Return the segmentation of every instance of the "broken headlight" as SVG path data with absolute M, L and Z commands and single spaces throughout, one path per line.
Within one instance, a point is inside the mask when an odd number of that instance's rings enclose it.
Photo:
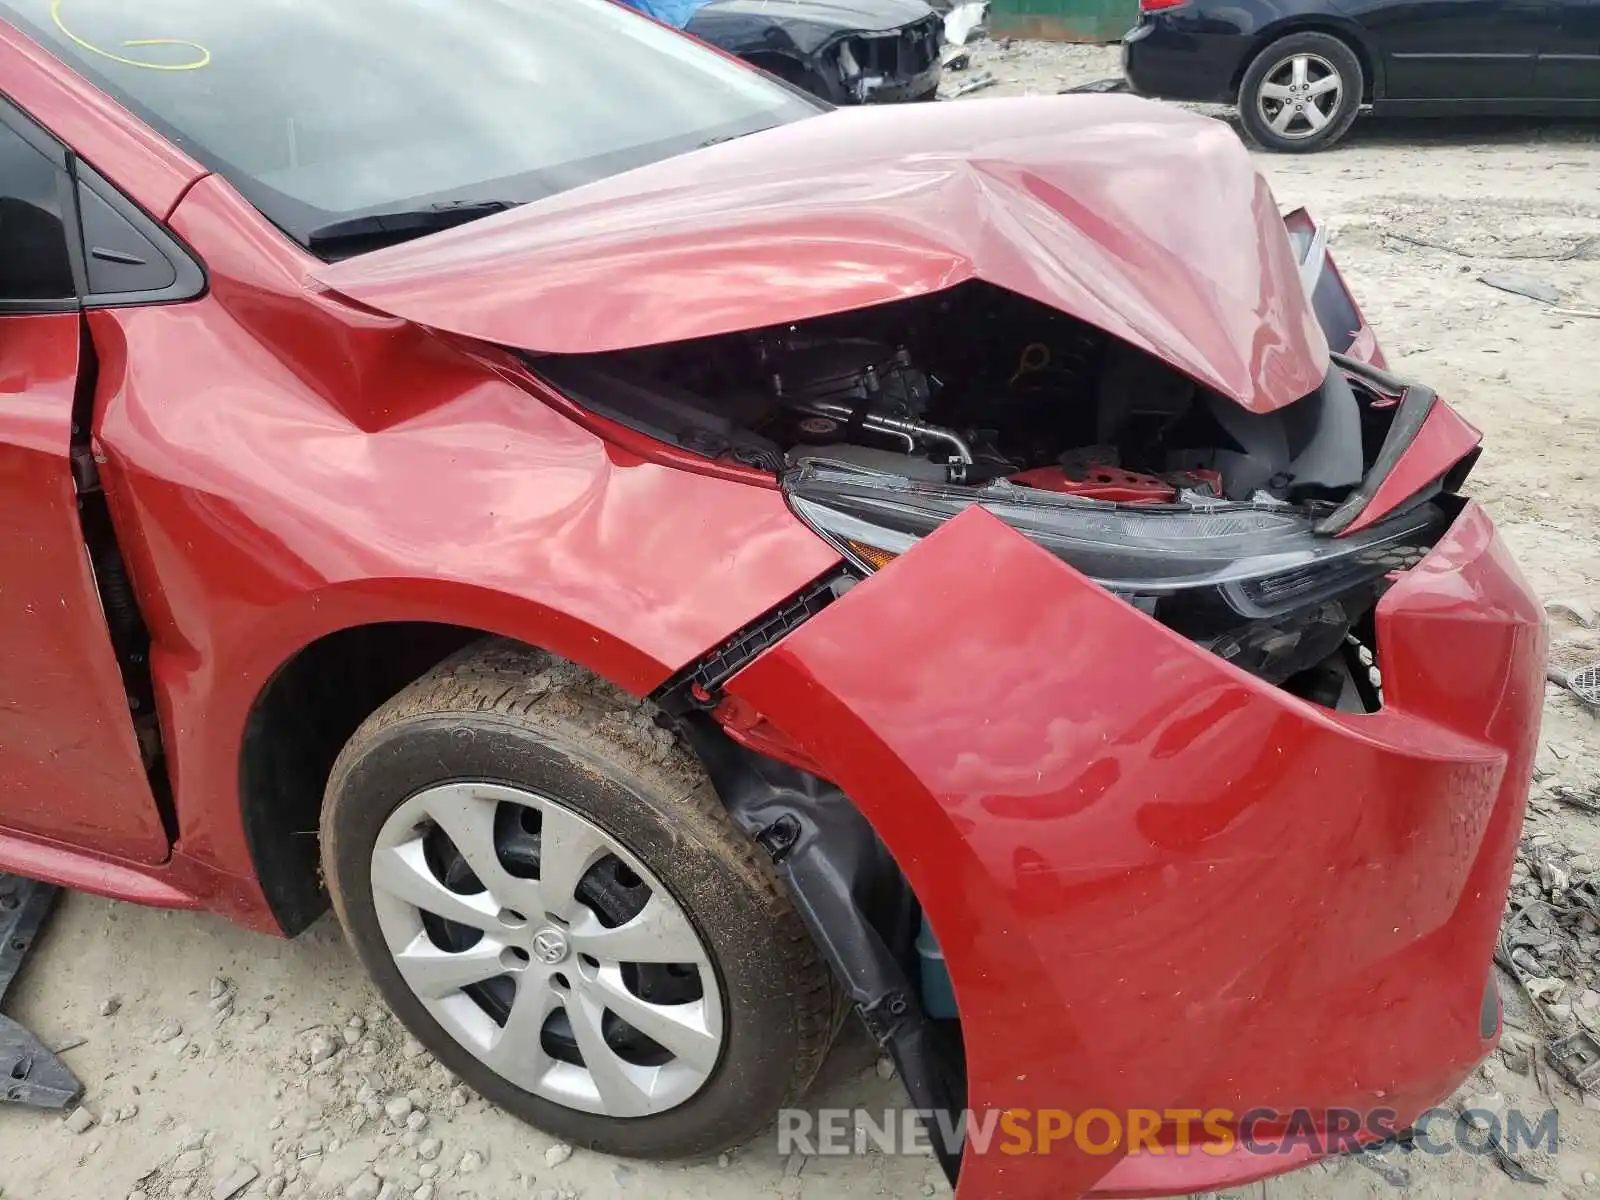
M 795 513 L 859 567 L 874 571 L 970 505 L 977 504 L 1113 593 L 1244 669 L 1277 683 L 1321 661 L 1339 647 L 1350 625 L 1376 604 L 1390 574 L 1418 563 L 1448 525 L 1447 515 L 1435 505 L 1423 505 L 1342 539 L 1316 535 L 1313 514 L 1281 502 L 1229 502 L 1200 497 L 1174 505 L 1123 505 L 1018 487 L 1001 480 L 982 487 L 951 486 L 805 463 L 786 474 L 783 488 Z

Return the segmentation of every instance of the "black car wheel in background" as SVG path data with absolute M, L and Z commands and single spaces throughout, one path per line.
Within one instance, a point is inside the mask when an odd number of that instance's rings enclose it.
M 1249 135 L 1263 147 L 1282 152 L 1308 152 L 1318 150 L 1340 139 L 1358 115 L 1364 86 L 1361 63 L 1346 43 L 1331 35 L 1317 32 L 1301 32 L 1282 37 L 1257 54 L 1245 72 L 1238 94 L 1238 114 Z

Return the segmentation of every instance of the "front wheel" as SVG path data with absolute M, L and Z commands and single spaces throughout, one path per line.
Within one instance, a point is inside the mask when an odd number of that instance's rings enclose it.
M 1241 82 L 1238 100 L 1239 117 L 1250 137 L 1265 149 L 1301 154 L 1326 148 L 1345 135 L 1358 114 L 1365 82 L 1359 59 L 1345 42 L 1329 34 L 1308 32 L 1287 35 L 1266 47 L 1251 63 Z
M 711 1153 L 753 1136 L 808 1085 L 831 1041 L 835 1004 L 831 975 L 762 853 L 729 819 L 699 764 L 630 697 L 566 662 L 510 643 L 489 641 L 448 660 L 371 716 L 346 745 L 329 780 L 321 830 L 324 871 L 340 921 L 391 1009 L 443 1063 L 482 1095 L 566 1141 L 616 1154 L 660 1158 Z

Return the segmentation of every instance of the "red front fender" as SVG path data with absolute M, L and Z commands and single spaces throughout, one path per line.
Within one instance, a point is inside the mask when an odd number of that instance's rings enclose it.
M 961 1010 L 973 1109 L 1032 1109 L 1394 1108 L 1402 1122 L 1449 1092 L 1488 1048 L 1481 1020 L 1490 955 L 1520 823 L 1542 695 L 1541 613 L 1480 511 L 1469 506 L 1430 557 L 1389 591 L 1378 613 L 1388 706 L 1379 715 L 1344 716 L 1301 701 L 1227 665 L 1140 614 L 979 509 L 970 510 L 822 612 L 737 676 L 728 689 L 772 718 L 853 797 L 902 866 L 940 936 Z M 1065 1140 L 1048 1156 L 968 1153 L 958 1192 L 963 1198 L 1186 1191 L 1274 1173 L 1305 1157 L 1088 1155 Z

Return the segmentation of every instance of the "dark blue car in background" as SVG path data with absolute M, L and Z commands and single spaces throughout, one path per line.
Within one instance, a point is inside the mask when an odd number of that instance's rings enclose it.
M 1140 21 L 1124 42 L 1125 71 L 1132 87 L 1140 93 L 1170 99 L 1237 104 L 1244 128 L 1261 146 L 1281 152 L 1323 149 L 1345 135 L 1364 102 L 1380 113 L 1421 115 L 1474 114 L 1600 115 L 1600 0 L 1141 0 Z

